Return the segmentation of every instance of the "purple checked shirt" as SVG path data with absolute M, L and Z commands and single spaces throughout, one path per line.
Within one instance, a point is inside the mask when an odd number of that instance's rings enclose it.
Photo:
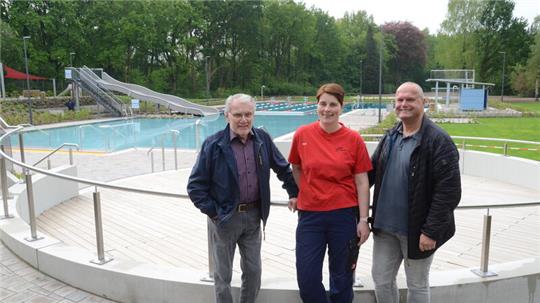
M 252 133 L 249 134 L 245 144 L 241 140 L 231 129 L 230 134 L 230 140 L 232 149 L 235 156 L 238 175 L 240 198 L 239 203 L 247 203 L 254 202 L 259 200 L 259 187 L 257 173 L 256 161 L 254 151 L 254 146 L 252 138 Z

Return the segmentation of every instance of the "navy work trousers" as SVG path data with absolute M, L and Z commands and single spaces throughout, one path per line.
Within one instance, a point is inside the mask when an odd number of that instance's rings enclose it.
M 299 211 L 299 219 L 296 234 L 296 257 L 297 279 L 301 298 L 303 302 L 316 303 L 350 303 L 353 299 L 353 274 L 350 269 L 348 243 L 352 239 L 356 239 L 356 231 L 358 208 L 354 207 L 327 211 Z M 327 246 L 328 247 L 330 282 L 329 296 L 327 296 L 322 280 L 322 268 Z

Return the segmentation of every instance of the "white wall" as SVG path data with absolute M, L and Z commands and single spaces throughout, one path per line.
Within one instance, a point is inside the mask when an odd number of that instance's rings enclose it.
M 78 187 L 78 183 L 58 178 L 51 177 L 40 174 L 34 174 L 32 177 L 34 203 L 35 213 L 36 217 L 46 210 L 60 203 L 61 203 L 79 195 Z M 28 208 L 28 200 L 26 190 L 26 184 L 18 184 L 9 189 L 13 194 L 18 196 L 18 202 L 16 205 L 18 214 L 25 222 L 29 223 Z M 56 173 L 71 176 L 77 176 L 77 166 L 64 165 L 53 169 L 50 171 Z
M 487 178 L 536 190 L 540 189 L 540 162 L 521 158 L 476 151 L 471 151 L 467 150 L 464 152 L 460 149 L 460 166 L 462 174 Z M 292 135 L 288 134 L 277 138 L 274 141 L 282 154 L 287 158 L 289 154 L 292 141 Z M 378 142 L 365 142 L 370 156 L 374 151 Z

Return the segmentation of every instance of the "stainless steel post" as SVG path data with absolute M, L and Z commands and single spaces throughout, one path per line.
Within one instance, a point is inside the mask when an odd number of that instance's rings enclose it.
M 165 137 L 163 134 L 161 137 L 161 145 L 162 161 L 162 170 L 165 171 Z
M 473 269 L 472 272 L 481 277 L 487 277 L 496 276 L 497 274 L 488 270 L 489 262 L 490 237 L 491 235 L 491 223 L 492 217 L 489 213 L 489 209 L 487 209 L 487 213 L 484 217 L 483 228 L 482 249 L 481 254 L 481 263 L 479 269 Z
M 21 132 L 18 133 L 19 140 L 20 154 L 21 158 L 21 162 L 25 163 L 24 143 L 23 138 L 23 133 Z
M 0 218 L 0 219 L 4 219 L 13 218 L 13 216 L 9 214 L 8 197 L 9 199 L 9 191 L 7 181 L 8 183 L 6 161 L 4 157 L 0 157 L 0 172 L 2 196 L 4 212 L 4 216 Z M 3 146 L 2 145 L 2 150 L 4 150 Z
M 463 139 L 462 148 L 462 155 L 461 157 L 462 161 L 462 165 L 461 169 L 462 169 L 461 173 L 464 174 L 465 162 L 465 156 L 466 144 L 465 139 Z
M 214 270 L 215 264 L 214 266 L 213 251 L 213 246 L 212 235 L 209 227 L 207 223 L 207 232 L 208 252 L 208 264 L 209 266 L 208 271 L 208 275 L 202 278 L 201 277 L 201 281 L 206 282 L 214 282 Z M 209 220 L 211 219 L 206 219 Z
M 508 143 L 505 143 L 503 148 L 504 152 L 504 156 L 508 156 Z
M 195 147 L 196 151 L 198 151 L 200 146 L 200 127 L 201 121 L 200 119 L 196 121 L 195 126 Z
M 93 194 L 94 210 L 95 222 L 96 236 L 97 252 L 98 260 L 92 260 L 91 263 L 101 265 L 106 263 L 112 260 L 112 258 L 105 258 L 104 247 L 103 233 L 102 218 L 101 207 L 100 194 L 97 190 L 97 186 Z
M 30 171 L 26 169 L 25 174 L 25 178 L 27 195 L 28 209 L 28 213 L 31 236 L 30 238 L 25 238 L 25 240 L 31 242 L 43 239 L 43 237 L 38 237 L 36 227 L 35 210 L 33 193 L 33 189 L 32 176 Z
M 151 172 L 154 172 L 154 157 L 153 152 L 150 153 L 151 163 Z
M 174 151 L 174 156 L 175 170 L 178 170 L 178 163 L 177 146 L 177 141 L 178 131 L 173 131 L 172 134 L 173 143 Z
M 52 166 L 50 158 L 51 157 L 47 158 L 47 168 L 49 171 L 52 167 Z
M 69 164 L 72 165 L 74 164 L 73 157 L 73 151 L 71 147 L 69 149 Z

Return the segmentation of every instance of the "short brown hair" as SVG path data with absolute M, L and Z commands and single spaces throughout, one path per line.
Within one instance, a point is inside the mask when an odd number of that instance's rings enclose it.
M 332 95 L 337 98 L 341 106 L 343 106 L 343 102 L 345 94 L 343 87 L 341 85 L 334 83 L 329 83 L 322 85 L 318 90 L 316 96 L 317 101 L 319 101 L 320 96 L 324 94 L 325 93 Z

